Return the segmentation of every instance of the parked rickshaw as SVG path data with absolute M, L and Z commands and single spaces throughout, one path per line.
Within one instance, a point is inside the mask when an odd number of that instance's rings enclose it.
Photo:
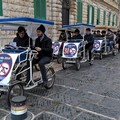
M 81 39 L 74 39 L 68 40 L 68 41 L 64 43 L 63 50 L 62 59 L 63 57 L 62 65 L 63 69 L 66 69 L 67 68 L 67 64 L 74 64 L 76 68 L 77 72 L 80 68 L 82 62 L 83 63 L 88 62 L 89 58 L 88 50 L 87 52 L 85 49 L 86 41 L 84 41 L 84 37 L 86 29 L 87 28 L 91 28 L 92 30 L 95 26 L 94 25 L 84 24 L 75 24 L 73 25 L 64 25 L 63 28 L 65 28 L 67 30 L 72 29 L 76 29 L 76 28 L 80 30 L 81 34 L 83 37 L 83 39 L 79 40 Z M 89 64 L 92 65 L 94 60 L 93 57 L 91 61 Z
M 32 72 L 32 61 L 34 57 L 34 56 L 38 54 L 37 51 L 33 50 L 29 47 L 28 48 L 18 47 L 15 46 L 15 43 L 9 43 L 11 44 L 4 45 L 1 49 L 2 53 L 0 53 L 0 93 L 7 92 L 7 101 L 9 106 L 10 104 L 11 99 L 13 96 L 22 95 L 24 94 L 24 90 L 28 90 L 33 88 L 43 83 L 42 76 L 41 78 L 40 72 L 37 78 L 34 78 L 33 75 L 36 70 L 34 68 Z M 32 33 L 36 33 L 36 28 L 41 24 L 45 24 L 43 25 L 47 28 L 46 29 L 50 26 L 54 25 L 54 22 L 49 21 L 45 20 L 36 19 L 32 18 L 21 17 L 19 18 L 0 18 L 0 26 L 1 30 L 11 30 L 9 31 L 17 30 L 18 26 L 24 26 L 26 29 L 30 37 L 34 37 L 36 36 Z M 52 66 L 52 63 L 50 63 L 46 65 L 47 74 L 48 78 L 48 83 L 46 87 L 47 89 L 51 88 L 54 84 L 55 78 L 55 72 Z M 30 79 L 26 84 L 27 73 L 28 70 L 30 73 Z M 22 77 L 18 80 L 16 79 L 19 74 Z M 29 67 L 25 67 L 29 61 Z
M 114 43 L 114 49 L 111 50 L 109 43 L 109 40 L 105 37 L 107 36 L 103 37 L 95 37 L 94 40 L 94 54 L 95 56 L 99 56 L 100 61 L 103 57 L 103 55 L 108 55 L 113 54 L 114 56 L 118 53 L 118 49 L 116 43 L 115 39 L 114 41 L 113 39 Z M 107 31 L 107 29 L 115 30 L 115 28 L 113 27 L 102 26 L 98 26 L 95 28 L 101 30 L 99 31 L 105 30 L 103 31 Z

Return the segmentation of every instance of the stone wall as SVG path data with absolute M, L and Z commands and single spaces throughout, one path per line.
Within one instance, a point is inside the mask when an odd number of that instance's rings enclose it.
M 29 17 L 34 17 L 34 0 L 2 0 L 3 4 L 3 16 L 6 17 L 18 17 L 22 16 Z M 56 41 L 58 39 L 60 32 L 57 30 L 62 27 L 62 0 L 46 0 L 47 2 L 47 11 L 46 16 L 47 14 L 47 20 L 50 20 L 55 22 L 55 24 L 54 26 L 49 28 L 49 36 L 53 39 L 51 40 Z M 104 24 L 103 23 L 103 10 L 106 10 L 108 16 L 108 12 L 111 11 L 117 14 L 118 14 L 118 12 L 117 8 L 114 8 L 108 4 L 104 4 L 104 2 L 100 2 L 99 0 L 82 0 L 83 2 L 83 19 L 82 17 L 83 23 L 87 23 L 87 6 L 88 4 L 92 4 L 95 8 L 95 15 L 94 22 L 96 25 L 97 13 L 97 8 L 99 7 L 101 9 L 100 20 L 100 25 Z M 70 24 L 74 24 L 77 23 L 77 0 L 71 0 L 70 11 L 70 18 L 69 22 Z M 6 39 L 6 36 L 12 40 L 12 39 L 15 35 L 15 32 L 7 32 L 7 33 L 5 36 L 5 33 L 0 31 L 1 37 L 2 40 Z M 106 25 L 108 25 L 108 17 L 106 17 Z M 111 19 L 112 21 L 112 16 Z M 112 26 L 112 23 L 111 24 Z

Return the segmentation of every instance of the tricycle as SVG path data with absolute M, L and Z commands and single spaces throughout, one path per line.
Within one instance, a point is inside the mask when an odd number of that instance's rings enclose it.
M 36 50 L 33 50 L 29 47 L 25 48 L 23 47 L 19 47 L 15 46 L 15 43 L 11 42 L 9 43 L 11 44 L 4 45 L 1 49 L 2 53 L 0 53 L 0 91 L 1 95 L 6 92 L 7 92 L 7 102 L 10 107 L 12 97 L 22 95 L 20 96 L 24 95 L 24 90 L 27 90 L 32 89 L 39 85 L 43 83 L 43 82 L 40 72 L 39 74 L 35 79 L 34 74 L 36 73 L 36 69 L 32 69 L 33 65 L 32 66 L 32 61 L 34 57 L 34 56 L 38 54 Z M 55 23 L 50 21 L 37 19 L 31 18 L 22 17 L 20 18 L 0 18 L 1 31 L 2 30 L 17 30 L 18 26 L 24 26 L 29 34 L 29 35 L 31 38 L 34 30 L 35 32 L 38 25 L 43 24 L 46 26 L 46 30 L 48 26 L 51 26 Z M 47 89 L 51 89 L 49 88 L 53 87 L 55 80 L 55 72 L 52 66 L 52 64 L 51 62 L 46 65 L 46 66 L 48 81 L 46 88 Z M 27 83 L 26 81 L 28 71 L 30 74 L 30 79 Z M 19 80 L 18 77 L 18 76 L 20 76 Z M 27 66 L 29 63 L 29 67 Z
M 92 28 L 96 27 L 94 25 L 82 24 L 76 24 L 74 25 L 64 25 L 63 28 L 66 28 L 66 31 L 70 29 L 76 29 L 76 28 L 80 30 L 81 34 L 83 37 L 83 39 L 74 39 L 66 40 L 68 41 L 64 43 L 63 50 L 62 59 L 63 57 L 62 65 L 63 69 L 66 69 L 67 68 L 67 64 L 74 64 L 76 68 L 77 72 L 80 68 L 81 67 L 81 63 L 83 63 L 88 62 L 89 58 L 88 50 L 85 49 L 86 41 L 84 41 L 84 37 L 86 28 Z M 94 58 L 92 54 L 92 60 L 88 63 L 91 65 L 93 64 Z

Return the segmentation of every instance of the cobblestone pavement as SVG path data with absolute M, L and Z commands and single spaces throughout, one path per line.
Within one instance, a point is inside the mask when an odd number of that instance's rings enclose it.
M 34 114 L 34 119 L 32 120 L 120 120 L 120 54 L 114 57 L 112 56 L 105 57 L 103 60 L 96 60 L 94 65 L 89 67 L 88 63 L 82 64 L 81 67 L 80 71 L 75 71 L 75 67 L 70 67 L 70 68 L 66 70 L 62 70 L 56 73 L 56 81 L 55 85 L 52 89 L 48 90 L 45 89 L 40 87 L 36 87 L 36 88 L 26 92 L 28 106 L 28 110 Z M 10 113 L 9 109 L 6 104 L 6 96 L 2 96 L 0 99 L 0 120 L 5 116 Z

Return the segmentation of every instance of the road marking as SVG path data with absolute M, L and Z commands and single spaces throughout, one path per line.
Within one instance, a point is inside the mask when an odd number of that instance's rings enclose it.
M 115 100 L 120 101 L 120 99 L 114 98 L 107 96 L 102 95 L 100 94 L 94 93 L 90 91 L 87 92 L 94 95 L 100 96 L 104 98 L 106 97 L 107 98 Z
M 71 87 L 63 85 L 55 84 L 53 85 L 58 86 L 70 89 L 78 91 L 80 90 L 72 87 Z
M 9 114 L 10 112 L 4 109 L 1 109 L 0 107 L 0 110 Z
M 56 116 L 65 120 L 71 120 L 69 119 L 68 119 L 59 115 L 56 114 L 51 112 L 45 111 L 45 113 L 50 114 Z
M 82 108 L 78 106 L 74 106 L 70 104 L 65 103 L 58 101 L 60 104 L 63 104 L 67 106 L 72 107 L 72 108 L 76 108 L 83 111 L 84 112 L 90 113 L 98 116 L 104 117 L 104 118 L 110 119 L 110 120 L 118 120 L 112 117 L 109 117 L 99 113 L 88 110 L 87 109 Z M 27 93 L 33 95 L 34 96 L 40 97 L 48 100 L 53 101 L 55 102 L 55 100 L 50 98 L 42 97 L 42 96 L 35 95 L 31 93 Z M 57 101 L 56 101 L 57 102 Z
M 99 116 L 112 120 L 117 120 L 117 119 L 110 117 L 104 115 L 99 113 L 88 110 L 80 107 L 75 107 L 79 109 L 80 109 L 85 112 L 86 112 Z
M 36 115 L 34 115 L 34 117 L 30 120 L 33 120 L 40 115 L 41 115 L 45 112 L 41 112 Z

